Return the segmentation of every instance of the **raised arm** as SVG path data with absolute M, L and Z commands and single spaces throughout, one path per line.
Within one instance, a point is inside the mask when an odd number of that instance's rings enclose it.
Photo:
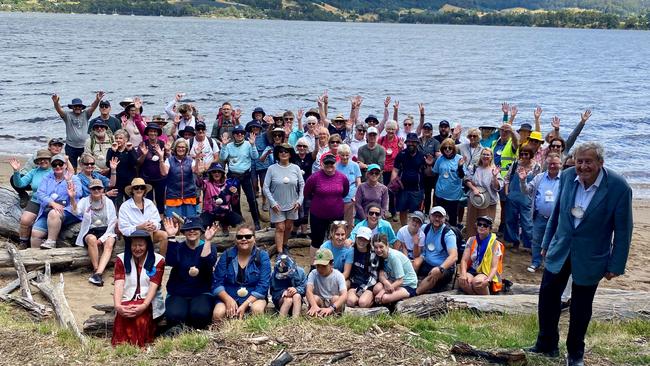
M 65 118 L 65 112 L 62 108 L 60 104 L 60 98 L 57 94 L 53 94 L 55 95 L 52 95 L 52 100 L 56 111 L 59 115 L 61 118 Z
M 399 114 L 399 102 L 400 101 L 396 100 L 393 105 L 393 120 L 398 121 L 400 120 L 398 118 Z
M 541 124 L 540 119 L 541 121 L 542 108 L 539 106 L 537 106 L 534 112 L 534 117 L 535 125 L 534 130 L 540 132 L 541 132 Z
M 566 141 L 565 152 L 569 152 L 572 147 L 580 134 L 585 125 L 587 121 L 591 116 L 592 113 L 590 109 L 588 109 L 583 113 L 581 115 L 581 119 L 577 126 L 574 129 L 569 136 Z
M 504 123 L 508 123 L 509 119 L 508 120 L 509 110 L 509 105 L 507 102 L 503 102 L 501 105 L 501 109 L 503 114 L 502 121 Z
M 517 114 L 518 112 L 518 107 L 513 105 L 511 108 L 510 113 L 510 119 L 508 120 L 508 124 L 513 125 Z
M 377 128 L 380 135 L 383 130 L 387 121 L 388 121 L 389 117 L 389 113 L 388 108 L 390 104 L 391 98 L 390 96 L 387 96 L 384 101 L 384 110 L 382 119 L 378 125 Z
M 425 110 L 423 102 L 418 104 L 419 112 L 420 116 L 419 123 L 416 129 L 416 133 L 420 136 L 423 125 L 425 121 Z
M 105 95 L 104 91 L 99 90 L 96 94 L 95 100 L 93 102 L 88 108 L 86 111 L 88 118 L 90 118 L 96 109 L 98 107 L 99 103 L 104 96 Z

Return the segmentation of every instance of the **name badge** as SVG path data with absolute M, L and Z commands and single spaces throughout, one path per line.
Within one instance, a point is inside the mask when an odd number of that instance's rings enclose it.
M 554 196 L 552 191 L 546 191 L 545 194 L 545 202 L 554 202 Z
M 571 213 L 574 217 L 578 219 L 582 219 L 584 216 L 584 211 L 582 207 L 578 206 L 571 208 Z

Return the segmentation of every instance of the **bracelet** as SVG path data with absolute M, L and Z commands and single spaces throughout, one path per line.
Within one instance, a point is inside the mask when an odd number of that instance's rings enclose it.
M 335 304 L 331 304 L 330 307 L 331 308 L 335 311 L 337 310 L 337 308 Z

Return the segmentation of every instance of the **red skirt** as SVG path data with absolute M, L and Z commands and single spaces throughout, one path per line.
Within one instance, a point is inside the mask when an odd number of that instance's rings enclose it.
M 150 305 L 144 312 L 137 317 L 131 318 L 124 317 L 116 313 L 111 344 L 115 346 L 123 343 L 127 343 L 141 347 L 153 342 L 156 328 L 152 313 L 152 306 Z M 124 305 L 139 305 L 145 301 L 141 299 L 121 303 Z

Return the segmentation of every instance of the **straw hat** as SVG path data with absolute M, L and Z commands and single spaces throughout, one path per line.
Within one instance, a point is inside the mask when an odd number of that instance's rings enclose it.
M 141 178 L 134 178 L 131 183 L 131 184 L 125 187 L 125 193 L 130 197 L 132 196 L 133 186 L 140 186 L 144 185 L 146 187 L 145 194 L 150 192 L 152 190 L 152 186 L 150 184 L 146 184 L 144 180 Z
M 490 199 L 485 188 L 483 187 L 477 187 L 479 191 L 479 194 L 474 194 L 473 190 L 469 192 L 469 199 L 471 204 L 478 209 L 483 209 L 487 208 L 490 204 Z

